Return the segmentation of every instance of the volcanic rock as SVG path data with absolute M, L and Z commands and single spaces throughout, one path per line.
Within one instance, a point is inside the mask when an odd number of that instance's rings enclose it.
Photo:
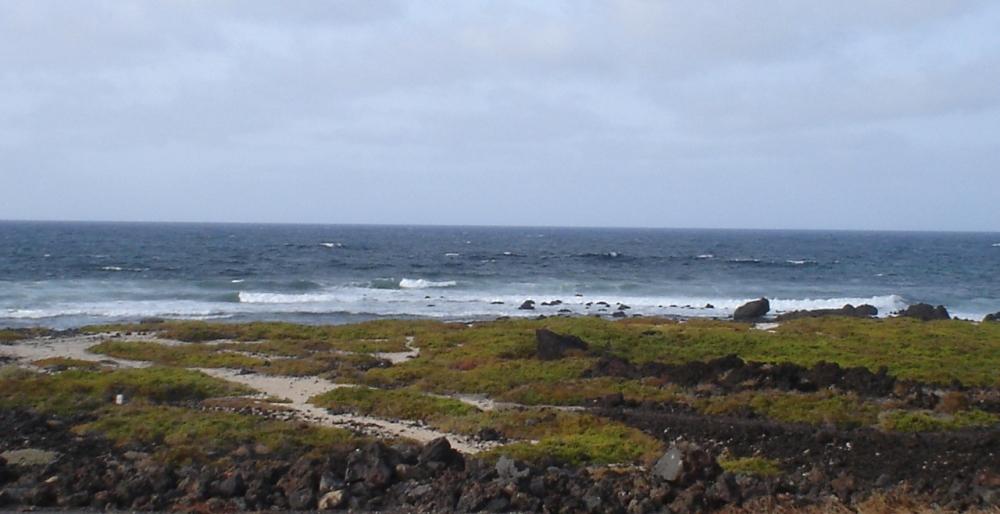
M 579 350 L 584 351 L 588 350 L 589 346 L 586 342 L 576 336 L 568 335 L 561 335 L 546 329 L 538 329 L 536 332 L 536 348 L 539 358 L 543 360 L 553 360 L 562 358 L 567 350 Z
M 737 308 L 733 316 L 734 321 L 754 321 L 759 319 L 766 315 L 770 310 L 770 304 L 767 298 L 761 298 L 761 299 L 748 302 Z
M 529 300 L 524 301 L 518 308 L 520 310 L 534 310 L 535 308 L 535 303 L 534 301 L 529 299 Z
M 923 303 L 918 303 L 908 307 L 899 313 L 898 316 L 903 317 L 909 317 L 919 319 L 923 321 L 940 320 L 949 320 L 950 316 L 947 310 L 942 304 L 935 307 L 929 304 Z

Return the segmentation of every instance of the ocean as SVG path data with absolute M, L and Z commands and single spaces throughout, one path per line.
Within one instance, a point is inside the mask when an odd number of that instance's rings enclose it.
M 943 304 L 956 316 L 979 320 L 985 313 L 1000 311 L 1000 234 L 884 232 L 380 226 L 40 222 L 0 222 L 0 326 L 69 328 L 83 325 L 155 317 L 235 321 L 284 320 L 307 323 L 341 323 L 388 317 L 465 320 L 546 314 L 610 314 L 617 302 L 629 305 L 628 314 L 724 317 L 745 301 L 763 296 L 771 298 L 773 311 L 840 307 L 846 303 L 875 305 L 883 316 L 916 302 Z M 534 312 L 517 309 L 528 298 L 538 303 Z M 601 300 L 612 307 L 599 313 Z M 557 299 L 561 305 L 540 306 Z

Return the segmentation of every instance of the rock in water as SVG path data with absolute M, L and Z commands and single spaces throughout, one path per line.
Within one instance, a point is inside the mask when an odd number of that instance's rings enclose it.
M 587 343 L 578 337 L 570 335 L 561 335 L 546 329 L 538 329 L 536 332 L 536 347 L 539 358 L 543 360 L 553 360 L 562 358 L 567 350 L 580 350 L 585 351 L 590 347 Z
M 529 300 L 524 301 L 518 308 L 520 310 L 534 310 L 535 308 L 535 303 L 534 301 L 529 299 Z
M 733 316 L 734 321 L 754 321 L 763 317 L 770 311 L 770 305 L 769 300 L 765 298 L 748 302 L 745 304 L 737 308 Z
M 942 305 L 935 307 L 929 304 L 923 303 L 920 303 L 909 306 L 897 315 L 901 317 L 909 317 L 919 319 L 923 321 L 940 320 L 949 320 L 950 316 L 946 308 Z

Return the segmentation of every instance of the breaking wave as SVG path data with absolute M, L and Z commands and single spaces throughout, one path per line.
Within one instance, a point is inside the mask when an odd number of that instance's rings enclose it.
M 438 288 L 442 288 L 453 287 L 457 285 L 457 282 L 452 280 L 446 281 L 431 281 L 423 279 L 414 279 L 404 278 L 399 281 L 399 288 L 404 289 L 415 289 Z

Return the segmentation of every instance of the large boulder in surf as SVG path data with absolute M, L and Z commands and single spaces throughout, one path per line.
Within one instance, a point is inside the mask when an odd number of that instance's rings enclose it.
M 940 320 L 946 320 L 951 319 L 947 310 L 942 304 L 935 307 L 929 304 L 923 303 L 919 303 L 910 306 L 898 313 L 898 317 L 907 317 L 919 319 L 923 321 Z
M 742 305 L 735 310 L 733 317 L 734 321 L 754 321 L 759 319 L 766 315 L 770 310 L 770 304 L 767 298 L 761 298 L 761 299 L 748 302 Z
M 536 349 L 539 358 L 543 360 L 553 360 L 562 358 L 567 350 L 579 350 L 584 351 L 588 350 L 589 346 L 586 342 L 576 336 L 568 335 L 561 335 L 546 329 L 536 329 Z
M 851 304 L 847 304 L 839 309 L 823 309 L 794 311 L 777 316 L 776 321 L 781 322 L 804 318 L 835 316 L 848 317 L 872 317 L 877 316 L 878 310 L 876 307 L 866 304 L 855 307 Z
M 526 300 L 517 308 L 520 310 L 534 310 L 535 308 L 535 303 L 534 301 L 529 299 L 530 300 Z
M 1000 322 L 1000 312 L 996 312 L 998 313 L 988 314 L 984 317 L 983 322 Z

